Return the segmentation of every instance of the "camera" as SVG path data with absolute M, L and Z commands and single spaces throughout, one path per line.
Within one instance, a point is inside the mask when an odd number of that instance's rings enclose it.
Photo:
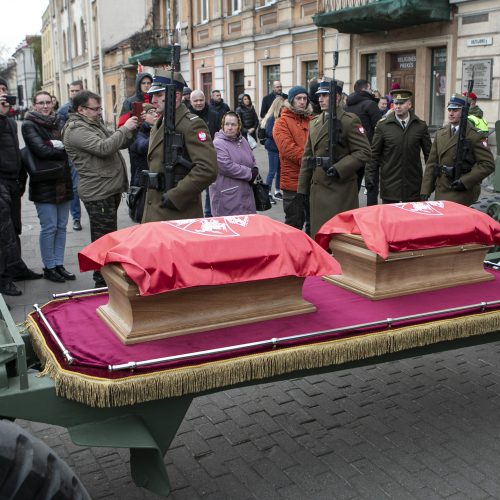
M 17 105 L 16 104 L 17 97 L 14 95 L 4 95 L 5 99 L 6 102 L 11 106 Z

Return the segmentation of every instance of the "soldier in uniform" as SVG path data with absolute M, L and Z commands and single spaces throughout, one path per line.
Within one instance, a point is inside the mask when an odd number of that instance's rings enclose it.
M 431 140 L 426 122 L 417 117 L 411 108 L 412 91 L 399 89 L 390 92 L 394 107 L 394 111 L 386 115 L 377 123 L 371 146 L 372 158 L 365 168 L 365 178 L 367 189 L 375 189 L 379 185 L 378 178 L 380 171 L 380 195 L 384 203 L 419 201 L 423 170 L 420 155 L 421 150 L 426 162 L 431 148 Z
M 310 203 L 311 229 L 311 235 L 315 234 L 326 221 L 341 212 L 359 207 L 357 176 L 357 171 L 365 166 L 371 156 L 370 145 L 364 129 L 358 117 L 352 113 L 345 112 L 339 104 L 342 92 L 342 87 L 337 85 L 336 92 L 337 118 L 337 142 L 334 146 L 335 156 L 331 160 L 331 166 L 326 170 L 317 161 L 318 157 L 326 157 L 328 153 L 328 136 L 329 118 L 328 114 L 329 92 L 329 82 L 321 82 L 317 92 L 322 113 L 309 123 L 309 132 L 304 151 L 299 177 L 298 193 L 309 197 Z
M 460 177 L 455 180 L 454 163 L 459 135 L 460 118 L 465 102 L 464 98 L 459 95 L 453 95 L 448 104 L 448 124 L 437 131 L 425 169 L 421 190 L 421 200 L 428 200 L 431 193 L 435 190 L 435 199 L 453 201 L 468 206 L 472 204 L 478 199 L 481 189 L 481 181 L 493 172 L 495 168 L 493 156 L 489 149 L 486 138 L 466 119 L 466 139 L 467 143 L 464 148 L 464 155 Z
M 148 155 L 149 174 L 145 173 L 143 181 L 147 188 L 146 200 L 142 222 L 148 222 L 166 220 L 173 220 L 203 217 L 201 194 L 217 178 L 217 160 L 210 133 L 203 119 L 189 112 L 185 104 L 181 103 L 183 90 L 186 85 L 181 73 L 174 73 L 174 82 L 176 89 L 175 131 L 182 134 L 184 143 L 182 157 L 191 162 L 192 168 L 187 168 L 179 164 L 175 166 L 173 171 L 174 181 L 174 187 L 168 190 L 165 189 L 164 148 L 164 117 L 161 116 L 151 131 Z M 171 83 L 170 72 L 159 70 L 155 76 L 151 87 L 148 93 L 152 95 L 152 104 L 156 106 L 157 112 L 163 114 L 165 110 L 165 86 Z

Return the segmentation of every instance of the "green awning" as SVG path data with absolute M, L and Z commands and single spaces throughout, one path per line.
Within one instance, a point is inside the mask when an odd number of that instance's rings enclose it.
M 365 5 L 320 13 L 313 16 L 313 22 L 319 27 L 328 27 L 337 29 L 341 33 L 347 33 L 356 34 L 390 30 L 434 22 L 450 20 L 451 10 L 448 0 L 373 0 Z
M 129 57 L 128 60 L 130 64 L 136 64 L 139 60 L 141 64 L 149 66 L 162 65 L 166 65 L 170 64 L 171 58 L 171 50 L 169 46 L 165 47 L 150 48 L 146 50 Z

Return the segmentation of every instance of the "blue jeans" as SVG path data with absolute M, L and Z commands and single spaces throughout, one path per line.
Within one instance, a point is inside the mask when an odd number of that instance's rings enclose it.
M 71 174 L 73 189 L 73 200 L 71 200 L 71 213 L 73 220 L 77 220 L 80 221 L 81 217 L 81 212 L 80 199 L 78 193 L 78 183 L 79 179 L 77 170 L 70 161 L 71 169 Z
M 42 260 L 45 268 L 51 269 L 56 266 L 64 264 L 64 257 L 66 238 L 66 228 L 69 216 L 70 206 L 71 202 L 69 201 L 59 204 L 34 202 L 40 222 L 41 228 L 39 240 Z
M 266 181 L 266 182 L 271 188 L 273 180 L 276 175 L 275 186 L 275 190 L 280 192 L 280 165 L 279 156 L 278 152 L 268 151 L 267 152 L 268 156 L 269 170 Z

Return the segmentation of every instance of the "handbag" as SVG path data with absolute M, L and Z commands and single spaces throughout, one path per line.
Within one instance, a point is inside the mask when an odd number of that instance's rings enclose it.
M 259 125 L 258 129 L 257 130 L 257 138 L 261 145 L 265 145 L 266 139 L 267 139 L 266 134 L 266 130 Z
M 134 222 L 141 223 L 143 215 L 146 196 L 146 191 L 145 187 L 139 186 L 131 186 L 127 194 L 126 201 L 129 208 L 128 212 L 130 217 Z
M 270 198 L 270 186 L 264 183 L 262 177 L 258 174 L 252 186 L 253 192 L 255 200 L 256 210 L 259 211 L 266 211 L 270 209 L 272 205 Z
M 25 146 L 20 151 L 21 159 L 23 166 L 30 177 L 31 181 L 40 182 L 54 180 L 58 179 L 63 175 L 65 166 L 64 160 L 60 160 L 56 161 L 52 160 L 40 160 L 36 161 L 31 151 Z
M 248 134 L 247 136 L 247 140 L 252 150 L 256 148 L 258 144 L 251 134 Z

